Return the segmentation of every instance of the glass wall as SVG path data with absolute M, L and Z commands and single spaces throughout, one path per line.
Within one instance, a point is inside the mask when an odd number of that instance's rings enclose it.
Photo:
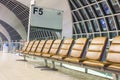
M 68 1 L 70 5 L 73 21 L 73 38 L 77 38 L 76 39 L 80 37 L 89 37 L 89 38 L 101 36 L 106 36 L 110 39 L 111 39 L 116 36 L 120 34 L 120 1 L 118 0 L 68 0 Z
M 37 27 L 31 27 L 30 30 L 31 28 L 30 33 L 30 38 L 28 39 L 33 40 L 42 40 L 47 39 L 45 40 L 50 39 L 57 39 L 61 37 L 57 35 L 61 32 L 59 31 L 53 30 L 45 29 Z

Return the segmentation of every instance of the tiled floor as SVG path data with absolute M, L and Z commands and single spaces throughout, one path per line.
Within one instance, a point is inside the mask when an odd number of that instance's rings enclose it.
M 15 60 L 19 58 L 20 57 L 14 54 L 6 53 L 2 53 L 1 51 L 0 56 L 0 80 L 79 80 L 70 76 L 57 71 L 46 71 L 48 70 L 41 71 L 40 69 L 36 68 L 34 68 L 34 65 L 27 63 L 29 62 L 23 62 L 17 61 Z

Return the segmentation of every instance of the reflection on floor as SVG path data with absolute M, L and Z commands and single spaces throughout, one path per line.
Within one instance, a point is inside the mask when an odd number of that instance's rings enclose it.
M 22 62 L 16 61 L 16 58 L 20 57 L 15 55 L 16 54 L 4 53 L 0 53 L 0 80 L 58 80 L 56 79 L 63 80 L 78 80 L 74 78 L 69 76 L 70 75 L 66 75 L 56 71 L 42 71 L 39 69 L 35 69 L 33 65 L 26 62 Z
M 28 62 L 24 62 L 16 61 L 16 59 L 22 58 L 19 56 L 14 54 L 6 53 L 2 53 L 1 51 L 0 56 L 0 80 L 59 80 L 57 79 L 62 80 L 103 80 L 102 78 L 95 76 L 93 78 L 93 75 L 91 79 L 88 74 L 86 76 L 83 72 L 83 74 L 80 74 L 79 78 L 77 77 L 78 78 L 73 77 L 67 73 L 65 72 L 64 74 L 64 71 L 66 71 L 70 72 L 66 69 L 61 70 L 61 72 L 59 71 L 55 71 L 43 70 L 36 68 L 34 68 L 35 64 Z M 70 73 L 74 75 L 74 72 Z M 106 80 L 105 78 L 104 80 Z M 87 76 L 89 77 L 86 77 Z

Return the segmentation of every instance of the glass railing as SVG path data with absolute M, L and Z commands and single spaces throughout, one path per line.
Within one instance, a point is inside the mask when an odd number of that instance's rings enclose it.
M 8 53 L 14 53 L 16 50 L 20 50 L 24 44 L 23 44 L 20 42 L 8 42 L 4 41 L 6 42 L 0 42 L 0 51 L 2 51 Z

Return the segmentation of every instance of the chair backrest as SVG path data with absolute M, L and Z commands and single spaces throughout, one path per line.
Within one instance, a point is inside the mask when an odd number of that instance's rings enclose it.
M 30 42 L 25 42 L 24 47 L 23 45 L 22 51 L 25 51 L 27 48 Z
M 25 51 L 29 52 L 31 49 L 35 41 L 33 40 L 32 42 L 31 40 L 26 50 Z
M 37 53 L 41 52 L 46 42 L 46 40 L 41 40 L 35 52 Z
M 57 39 L 59 40 L 55 40 L 51 48 L 49 53 L 52 54 L 56 54 L 57 53 L 62 41 L 61 39 Z
M 116 63 L 120 63 L 120 36 L 118 36 L 114 38 L 109 49 L 107 56 L 106 61 Z
M 62 44 L 58 53 L 58 55 L 65 56 L 67 56 L 72 45 L 73 41 L 73 39 L 64 39 L 63 43 Z
M 80 38 L 76 40 L 75 41 L 75 42 L 70 53 L 70 57 L 74 57 L 79 58 L 80 57 L 81 59 L 84 52 L 85 52 L 86 46 L 88 42 L 88 39 L 86 38 Z
M 93 39 L 90 44 L 88 50 L 86 54 L 86 59 L 95 60 L 101 61 L 103 54 L 105 50 L 106 46 L 108 40 L 107 37 L 97 37 Z
M 48 53 L 51 48 L 52 45 L 54 40 L 47 40 L 44 47 L 42 51 L 42 53 Z
M 35 51 L 40 41 L 38 40 L 36 41 L 35 41 L 30 51 L 33 52 Z

